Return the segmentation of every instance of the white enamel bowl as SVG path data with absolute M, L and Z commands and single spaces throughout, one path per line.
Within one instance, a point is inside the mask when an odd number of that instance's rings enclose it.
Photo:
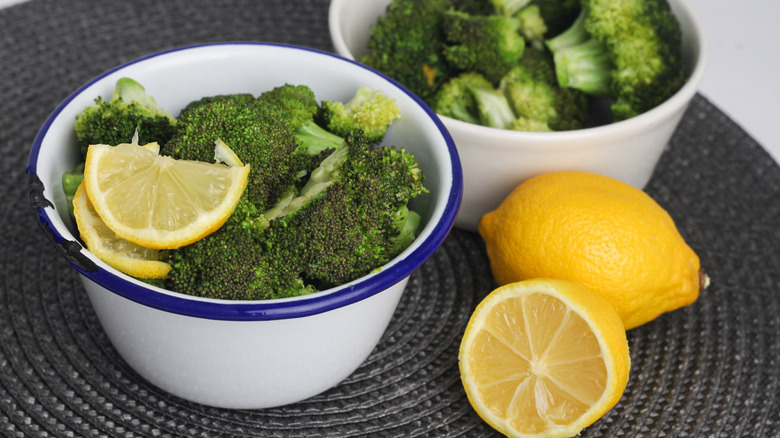
M 334 55 L 310 49 L 263 43 L 229 43 L 187 47 L 150 55 L 111 70 L 85 84 L 65 100 L 44 123 L 31 150 L 28 166 L 32 206 L 42 228 L 81 276 L 85 289 L 105 332 L 123 359 L 144 378 L 170 393 L 198 403 L 227 408 L 263 408 L 298 402 L 333 387 L 352 373 L 371 353 L 388 325 L 411 273 L 430 257 L 451 230 L 461 200 L 462 174 L 454 144 L 437 116 L 416 97 L 387 78 L 359 64 Z M 97 96 L 110 97 L 117 78 L 129 76 L 142 83 L 161 105 L 176 114 L 185 104 L 200 97 L 224 93 L 247 92 L 256 94 L 286 83 L 310 85 L 319 100 L 348 99 L 361 84 L 380 90 L 396 100 L 403 118 L 390 126 L 385 143 L 404 147 L 415 154 L 431 193 L 415 200 L 412 206 L 423 217 L 419 236 L 409 248 L 377 272 L 340 287 L 297 298 L 265 301 L 227 301 L 196 298 L 147 285 L 112 269 L 81 247 L 67 215 L 60 177 L 78 163 L 79 155 L 74 145 L 73 118 Z
M 684 0 L 669 0 L 681 24 L 683 35 L 684 65 L 689 74 L 687 84 L 663 104 L 637 117 L 609 125 L 573 131 L 550 133 L 532 133 L 503 130 L 480 126 L 440 116 L 455 141 L 463 165 L 464 188 L 463 202 L 455 226 L 475 231 L 479 219 L 486 213 L 493 210 L 522 181 L 543 173 L 566 170 L 585 170 L 611 176 L 639 188 L 646 185 L 690 101 L 697 91 L 705 69 L 707 52 L 702 29 Z M 358 59 L 366 53 L 370 27 L 383 12 L 391 0 L 333 0 L 330 5 L 329 16 L 330 33 L 336 52 L 349 59 Z

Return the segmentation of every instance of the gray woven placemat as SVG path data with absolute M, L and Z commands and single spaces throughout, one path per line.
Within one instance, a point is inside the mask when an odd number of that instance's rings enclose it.
M 331 50 L 327 27 L 327 1 L 152 1 L 35 0 L 0 11 L 0 119 L 2 230 L 0 301 L 0 433 L 9 436 L 103 437 L 334 436 L 341 437 L 494 436 L 494 432 L 473 413 L 461 388 L 457 368 L 457 347 L 471 309 L 493 286 L 481 241 L 475 234 L 456 230 L 412 279 L 386 335 L 366 363 L 338 387 L 297 405 L 259 411 L 240 411 L 209 408 L 177 399 L 144 381 L 123 362 L 105 337 L 76 275 L 38 229 L 29 205 L 24 169 L 30 146 L 41 123 L 61 100 L 88 79 L 113 66 L 157 50 L 200 42 L 235 40 L 278 41 Z M 780 437 L 780 167 L 749 136 L 703 97 L 696 96 L 647 190 L 671 213 L 689 244 L 697 251 L 714 284 L 694 304 L 629 332 L 632 361 L 630 383 L 620 403 L 582 436 L 625 436 Z

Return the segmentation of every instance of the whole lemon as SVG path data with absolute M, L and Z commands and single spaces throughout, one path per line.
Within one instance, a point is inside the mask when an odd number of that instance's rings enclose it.
M 501 285 L 539 277 L 563 279 L 578 282 L 601 294 L 614 306 L 628 330 L 653 320 L 661 314 L 693 303 L 698 297 L 701 279 L 699 258 L 683 239 L 669 214 L 643 191 L 613 178 L 586 172 L 555 172 L 532 178 L 519 185 L 496 209 L 481 218 L 477 229 L 484 240 L 495 280 Z

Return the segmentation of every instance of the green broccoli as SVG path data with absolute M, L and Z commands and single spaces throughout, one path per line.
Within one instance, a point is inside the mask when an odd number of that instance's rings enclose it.
M 70 216 L 73 217 L 73 206 L 72 202 L 76 192 L 84 178 L 84 163 L 79 163 L 72 171 L 64 172 L 62 178 L 62 183 L 63 191 L 66 197 L 67 209 Z
M 400 112 L 394 100 L 378 91 L 361 85 L 351 99 L 345 103 L 340 101 L 323 101 L 320 118 L 325 129 L 334 134 L 344 137 L 350 134 L 358 134 L 365 140 L 371 143 L 379 143 L 383 139 L 389 125 L 395 120 L 400 119 Z
M 450 7 L 449 0 L 394 0 L 388 6 L 385 12 L 371 28 L 368 43 L 368 53 L 358 59 L 363 63 L 384 73 L 400 82 L 427 103 L 432 101 L 440 86 L 454 74 L 453 70 L 445 60 L 443 50 L 445 43 L 442 22 L 442 13 Z
M 520 24 L 519 29 L 520 34 L 524 37 L 525 41 L 532 47 L 538 50 L 544 48 L 544 42 L 548 29 L 546 23 L 541 15 L 540 8 L 536 5 L 531 5 L 522 9 L 514 15 L 518 20 Z
M 658 105 L 673 95 L 686 82 L 682 66 L 682 50 L 680 25 L 666 0 L 629 0 L 617 3 L 610 0 L 581 0 L 582 11 L 570 28 L 548 41 L 547 45 L 554 54 L 557 77 L 561 86 L 579 89 L 587 93 L 616 100 L 611 109 L 616 120 L 623 120 L 642 113 Z
M 185 113 L 190 111 L 197 107 L 217 101 L 230 101 L 239 104 L 253 104 L 256 98 L 252 93 L 237 93 L 233 94 L 223 94 L 203 97 L 187 104 L 179 113 Z
M 297 140 L 309 132 L 324 132 L 332 148 L 317 154 L 321 159 L 300 184 L 281 184 L 273 197 L 264 197 L 261 203 L 248 188 L 227 221 L 219 230 L 192 244 L 169 252 L 166 260 L 172 267 L 165 287 L 179 292 L 205 297 L 231 299 L 268 299 L 295 296 L 348 282 L 368 273 L 387 262 L 411 244 L 421 221 L 420 215 L 408 209 L 409 200 L 427 192 L 423 185 L 423 176 L 411 153 L 388 146 L 379 147 L 351 130 L 344 138 L 326 130 L 313 121 L 320 107 L 309 88 L 287 84 L 263 93 L 254 100 L 228 96 L 202 100 L 180 115 L 176 134 L 169 144 L 168 151 L 179 157 L 209 161 L 214 157 L 204 152 L 202 144 L 214 138 L 225 141 L 242 160 L 254 165 L 270 154 L 250 149 L 276 148 L 274 141 L 264 143 L 271 123 L 284 127 L 285 149 L 278 156 L 272 154 L 267 173 L 273 173 L 275 164 L 288 173 L 287 157 L 292 157 L 295 178 L 301 178 L 300 170 L 310 149 Z M 356 92 L 355 105 L 364 96 L 376 96 L 370 89 Z M 387 126 L 358 126 L 355 131 L 364 132 L 369 128 L 385 130 Z M 389 115 L 396 114 L 397 107 L 381 106 Z M 245 148 L 246 139 L 258 140 Z M 388 124 L 396 117 L 384 116 Z M 227 140 L 232 135 L 233 143 Z
M 524 121 L 516 123 L 512 129 L 530 131 L 559 131 L 585 128 L 588 118 L 588 97 L 582 92 L 572 88 L 563 88 L 557 85 L 554 63 L 548 51 L 529 49 L 517 67 L 513 68 L 501 81 L 500 88 L 507 98 L 515 114 Z
M 313 92 L 308 86 L 286 84 L 262 93 L 257 99 L 256 104 L 268 109 L 279 112 L 281 116 L 285 118 L 293 131 L 300 148 L 300 152 L 312 159 L 302 158 L 309 162 L 305 167 L 309 170 L 313 169 L 326 151 L 331 151 L 342 145 L 343 138 L 328 131 L 319 125 L 315 120 L 320 112 L 320 106 Z
M 443 50 L 444 56 L 449 64 L 459 71 L 470 71 L 480 73 L 495 84 L 521 59 L 526 47 L 526 41 L 520 33 L 520 21 L 514 17 L 501 15 L 474 15 L 452 9 L 443 14 L 443 23 L 447 43 Z
M 408 201 L 428 191 L 423 186 L 423 176 L 410 153 L 391 147 L 374 147 L 362 138 L 349 135 L 338 149 L 324 159 L 298 194 L 285 197 L 272 208 L 260 213 L 254 225 L 240 219 L 251 215 L 252 204 L 241 204 L 220 230 L 191 245 L 171 251 L 167 262 L 173 266 L 166 286 L 173 290 L 204 297 L 235 299 L 267 299 L 300 295 L 347 282 L 369 273 L 401 252 L 413 241 L 420 219 L 418 214 L 408 210 Z
M 452 9 L 473 16 L 492 16 L 496 15 L 501 16 L 513 17 L 518 20 L 519 24 L 518 32 L 525 38 L 526 42 L 536 46 L 543 44 L 544 38 L 548 30 L 544 19 L 541 15 L 539 6 L 534 4 L 529 0 L 452 0 Z
M 235 153 L 242 162 L 251 164 L 251 169 L 245 194 L 262 210 L 274 203 L 295 184 L 300 176 L 300 162 L 296 150 L 298 146 L 293 132 L 285 119 L 276 112 L 251 103 L 247 104 L 233 99 L 217 99 L 193 107 L 180 114 L 174 135 L 167 144 L 161 147 L 161 153 L 175 158 L 210 162 L 214 162 L 214 142 L 219 139 L 226 143 Z
M 122 143 L 129 143 L 137 131 L 139 143 L 143 144 L 157 141 L 162 147 L 172 136 L 176 119 L 156 102 L 154 98 L 146 94 L 145 88 L 135 80 L 128 78 L 120 78 L 116 83 L 115 90 L 111 99 L 105 102 L 100 96 L 95 99 L 95 104 L 84 109 L 82 113 L 77 116 L 74 126 L 77 145 L 84 157 L 89 144 L 103 144 L 116 145 Z
M 473 82 L 486 83 L 488 87 L 492 85 L 483 76 L 477 73 L 464 73 L 453 78 L 442 86 L 436 97 L 434 108 L 437 114 L 473 124 L 480 124 L 479 113 L 476 99 L 469 88 L 469 84 Z
M 481 74 L 472 72 L 466 72 L 454 78 L 442 88 L 437 97 L 436 111 L 443 115 L 465 121 L 499 129 L 510 129 L 512 122 L 517 118 L 514 113 L 506 97 Z
M 523 9 L 527 7 L 531 0 L 490 0 L 490 3 L 492 3 L 497 13 L 502 15 L 509 16 L 513 16 Z
M 479 115 L 480 123 L 485 126 L 502 129 L 511 129 L 511 125 L 517 118 L 512 109 L 506 96 L 498 90 L 487 84 L 482 84 L 474 83 L 469 85 L 469 89 L 473 95 L 476 101 Z
M 350 281 L 370 272 L 393 258 L 410 244 L 414 237 L 420 218 L 417 213 L 409 211 L 408 204 L 411 199 L 427 192 L 423 185 L 423 176 L 411 153 L 390 146 L 372 147 L 370 142 L 358 136 L 348 135 L 343 145 L 324 160 L 301 191 L 299 196 L 289 199 L 264 214 L 271 224 L 263 236 L 276 246 L 290 248 L 287 252 L 301 256 L 302 276 L 320 287 L 329 287 Z
M 165 288 L 187 294 L 208 298 L 242 300 L 256 300 L 282 298 L 307 294 L 317 290 L 312 286 L 306 285 L 299 275 L 299 264 L 290 261 L 296 258 L 290 254 L 279 254 L 277 248 L 262 239 L 262 235 L 254 228 L 241 227 L 234 222 L 229 222 L 215 232 L 192 244 L 169 252 L 167 261 L 172 268 L 165 282 Z

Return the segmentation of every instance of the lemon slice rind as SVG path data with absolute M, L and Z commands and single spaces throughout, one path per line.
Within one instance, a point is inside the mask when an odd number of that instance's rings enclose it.
M 119 271 L 136 278 L 147 279 L 166 279 L 172 267 L 167 263 L 158 260 L 159 250 L 145 248 L 120 238 L 104 224 L 93 208 L 86 193 L 84 184 L 80 184 L 73 199 L 74 215 L 79 232 L 88 250 L 101 260 Z

